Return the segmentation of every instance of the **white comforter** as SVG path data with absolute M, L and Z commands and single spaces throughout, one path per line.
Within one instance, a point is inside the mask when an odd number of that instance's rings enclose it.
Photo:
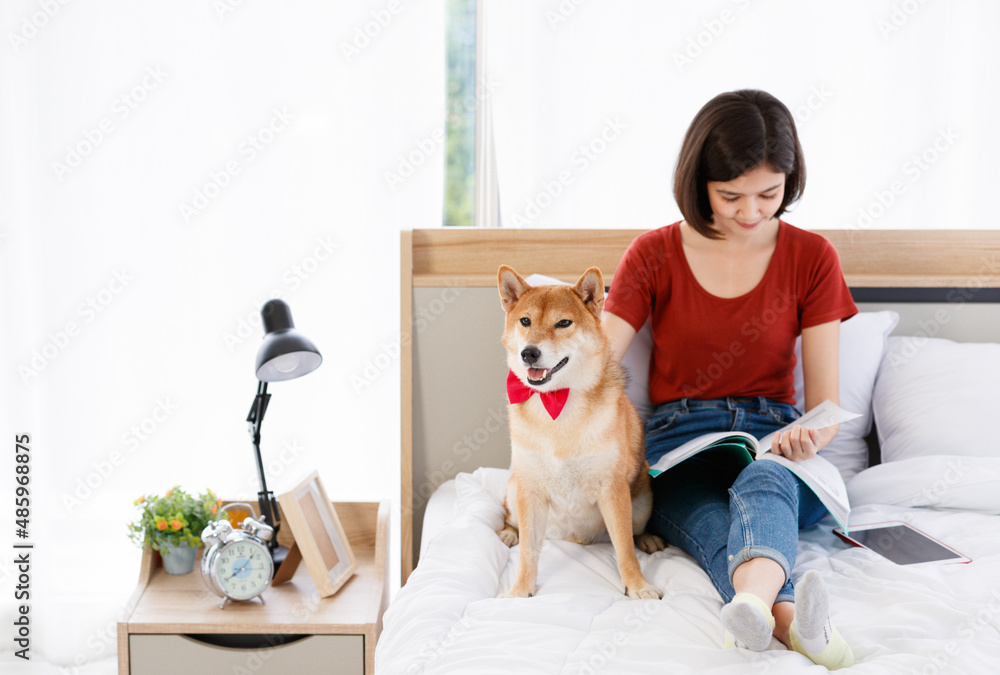
M 663 600 L 630 600 L 624 595 L 610 544 L 581 545 L 547 540 L 541 554 L 537 595 L 527 599 L 496 599 L 513 581 L 519 548 L 509 549 L 496 538 L 504 515 L 500 496 L 507 472 L 482 468 L 474 474 L 461 474 L 441 502 L 455 501 L 432 529 L 418 566 L 387 611 L 376 653 L 376 670 L 380 675 L 430 673 L 759 673 L 772 675 L 827 672 L 796 653 L 782 650 L 759 653 L 722 648 L 724 631 L 718 616 L 723 603 L 706 575 L 689 557 L 673 547 L 654 555 L 638 554 L 645 577 L 663 592 Z M 1000 517 L 988 512 L 855 504 L 851 524 L 902 519 L 941 539 L 972 558 L 971 564 L 901 567 L 864 550 L 848 546 L 832 534 L 830 517 L 801 533 L 795 578 L 812 568 L 821 572 L 829 590 L 833 620 L 853 648 L 858 664 L 847 672 L 866 674 L 1000 673 Z M 884 471 L 867 482 L 900 480 Z

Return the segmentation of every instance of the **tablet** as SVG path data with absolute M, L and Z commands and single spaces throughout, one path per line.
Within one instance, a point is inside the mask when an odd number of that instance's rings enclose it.
M 952 548 L 902 521 L 892 521 L 851 527 L 848 535 L 839 527 L 834 528 L 834 533 L 851 544 L 871 550 L 899 565 L 969 563 L 971 559 Z

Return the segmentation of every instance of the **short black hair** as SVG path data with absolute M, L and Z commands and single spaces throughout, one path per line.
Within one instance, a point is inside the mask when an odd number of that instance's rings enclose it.
M 713 225 L 713 214 L 708 197 L 707 183 L 730 181 L 759 166 L 766 165 L 786 175 L 784 195 L 776 216 L 783 214 L 788 206 L 800 198 L 804 190 L 806 176 L 803 155 L 792 115 L 786 106 L 773 96 L 760 90 L 739 90 L 718 95 L 704 105 L 695 117 L 686 133 L 679 156 L 674 177 L 674 192 L 676 201 L 684 218 L 693 229 L 708 238 L 722 238 Z

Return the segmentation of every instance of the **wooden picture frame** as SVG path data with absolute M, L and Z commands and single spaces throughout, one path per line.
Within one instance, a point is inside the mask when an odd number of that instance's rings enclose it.
M 344 530 L 319 478 L 318 473 L 314 471 L 293 489 L 276 497 L 284 514 L 284 521 L 294 538 L 294 543 L 272 581 L 274 586 L 290 579 L 300 562 L 304 562 L 321 597 L 327 597 L 335 594 L 357 570 L 358 565 Z

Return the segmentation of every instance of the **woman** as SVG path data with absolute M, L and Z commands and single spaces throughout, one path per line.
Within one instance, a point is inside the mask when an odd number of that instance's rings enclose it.
M 650 400 L 658 406 L 646 425 L 647 457 L 651 465 L 663 454 L 702 433 L 740 429 L 761 438 L 795 420 L 793 376 L 795 339 L 801 334 L 806 410 L 828 399 L 838 403 L 839 323 L 857 312 L 846 285 L 835 250 L 825 238 L 782 222 L 779 216 L 802 194 L 806 173 L 793 119 L 785 105 L 766 92 L 746 90 L 718 95 L 699 111 L 685 137 L 675 173 L 674 195 L 685 220 L 638 236 L 627 250 L 615 274 L 605 309 L 604 324 L 620 361 L 637 330 L 651 318 L 654 346 L 650 369 Z M 826 512 L 816 496 L 787 469 L 771 461 L 745 464 L 722 451 L 708 451 L 669 470 L 654 480 L 655 507 L 647 529 L 686 551 L 702 565 L 727 603 L 721 615 L 731 644 L 760 651 L 770 646 L 772 636 L 831 670 L 853 664 L 851 650 L 829 623 L 827 594 L 819 576 L 807 574 L 796 590 L 791 583 L 799 529 L 817 522 Z M 811 458 L 835 437 L 837 426 L 813 431 L 797 426 L 773 441 L 772 451 L 795 461 Z

